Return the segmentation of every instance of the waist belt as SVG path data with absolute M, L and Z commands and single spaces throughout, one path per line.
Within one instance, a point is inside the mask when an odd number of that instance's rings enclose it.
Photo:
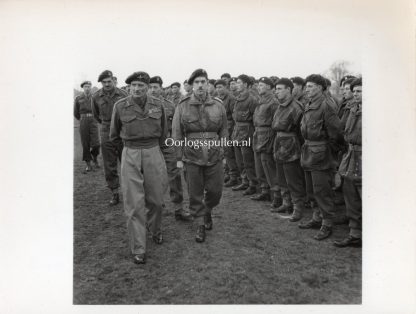
M 80 114 L 81 119 L 82 118 L 87 117 L 93 117 L 93 114 L 91 113 L 84 113 Z
M 290 132 L 278 131 L 276 133 L 277 136 L 282 137 L 287 137 L 296 136 L 298 135 L 294 132 Z
M 313 146 L 316 145 L 325 145 L 329 142 L 327 141 L 317 141 L 305 140 L 305 144 Z
M 349 144 L 349 148 L 353 151 L 363 152 L 362 151 L 362 145 Z
M 252 122 L 244 122 L 236 121 L 236 124 L 237 126 L 242 125 L 240 126 L 247 125 L 252 125 Z
M 217 138 L 218 136 L 217 132 L 189 132 L 191 133 L 187 133 L 186 136 L 188 138 L 199 138 Z
M 266 131 L 271 130 L 271 126 L 258 126 L 260 127 L 255 127 L 255 131 Z

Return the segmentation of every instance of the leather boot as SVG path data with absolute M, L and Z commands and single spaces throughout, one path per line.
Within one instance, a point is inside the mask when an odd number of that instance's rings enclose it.
M 230 179 L 226 184 L 225 182 L 224 187 L 233 187 L 239 185 L 239 183 L 237 179 L 238 178 L 230 178 Z
M 207 213 L 204 217 L 204 222 L 205 230 L 212 230 L 213 227 L 213 223 L 211 213 Z
M 281 206 L 282 202 L 282 198 L 280 192 L 274 192 L 273 195 L 273 200 L 270 206 L 272 209 L 277 208 L 280 206 Z
M 235 191 L 246 190 L 248 188 L 248 184 L 244 182 L 239 185 L 233 187 L 232 190 Z
M 285 193 L 282 198 L 283 200 L 282 205 L 277 208 L 274 208 L 270 211 L 274 212 L 281 213 L 290 213 L 293 207 L 291 202 L 290 195 L 287 193 Z
M 267 190 L 263 190 L 261 193 L 251 197 L 249 198 L 256 201 L 269 201 L 271 200 L 269 191 Z
M 119 202 L 119 193 L 117 192 L 113 192 L 112 198 L 109 203 L 110 206 L 114 206 L 118 204 Z
M 205 226 L 203 225 L 199 225 L 197 231 L 196 236 L 195 238 L 196 242 L 201 243 L 205 241 L 205 235 L 206 237 L 205 230 Z
M 251 195 L 256 193 L 256 187 L 254 186 L 249 186 L 243 193 L 243 195 Z
M 294 206 L 294 210 L 292 215 L 289 219 L 290 222 L 296 222 L 302 219 L 303 213 L 305 209 L 304 210 L 304 205 L 303 201 L 298 204 L 295 204 Z

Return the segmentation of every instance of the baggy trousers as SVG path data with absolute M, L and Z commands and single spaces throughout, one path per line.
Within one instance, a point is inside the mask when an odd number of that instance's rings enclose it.
M 129 239 L 130 249 L 132 254 L 144 254 L 146 251 L 146 223 L 152 235 L 158 235 L 161 231 L 161 222 L 162 214 L 163 196 L 167 183 L 167 173 L 165 161 L 158 145 L 151 148 L 139 149 L 124 147 L 122 152 L 121 171 L 122 190 L 124 203 L 124 209 L 127 220 L 127 230 Z
M 119 179 L 117 166 L 120 159 L 123 148 L 123 144 L 121 140 L 117 141 L 110 141 L 109 137 L 109 133 L 110 125 L 103 122 L 101 126 L 100 134 L 101 136 L 101 148 L 103 160 L 104 168 L 104 172 L 107 185 L 111 190 L 117 189 L 119 186 Z
M 185 163 L 186 173 L 188 186 L 189 200 L 190 213 L 194 216 L 197 223 L 203 224 L 203 218 L 206 214 L 211 212 L 213 208 L 219 204 L 222 195 L 223 181 L 223 165 L 222 161 L 218 161 L 217 163 L 211 166 L 201 166 L 190 163 Z
M 344 177 L 343 188 L 343 192 L 346 205 L 346 212 L 349 219 L 350 235 L 357 238 L 362 238 L 362 186 L 357 184 L 353 181 L 347 177 Z
M 182 208 L 183 197 L 183 193 L 181 176 L 181 172 L 179 168 L 177 168 L 177 160 L 176 156 L 175 151 L 172 146 L 162 150 L 163 155 L 166 163 L 168 179 L 169 181 L 170 197 L 173 204 L 174 202 L 174 210 L 178 210 Z
M 283 162 L 279 163 L 278 171 L 279 181 L 280 184 L 286 185 L 290 193 L 293 204 L 298 208 L 300 207 L 303 208 L 305 200 L 307 200 L 305 182 L 305 176 L 304 171 L 300 164 L 300 160 L 299 159 L 289 162 Z
M 313 219 L 316 221 L 321 221 L 321 215 L 322 217 L 322 224 L 331 228 L 333 224 L 334 214 L 334 205 L 332 189 L 332 170 L 319 170 L 305 171 L 306 191 L 312 195 L 313 195 L 318 207 L 313 213 Z
M 271 190 L 277 193 L 279 190 L 276 171 L 276 165 L 272 153 L 260 152 L 254 152 L 255 165 L 255 169 L 257 177 L 258 182 L 260 183 L 260 187 L 262 191 L 266 191 Z
M 99 154 L 100 149 L 100 145 L 98 133 L 98 128 L 96 123 L 93 117 L 81 117 L 80 122 L 80 130 L 79 128 L 80 134 L 81 142 L 83 150 L 83 161 L 88 162 L 96 158 Z
M 252 147 L 248 146 L 235 146 L 234 148 L 237 164 L 242 164 L 244 168 L 246 176 L 249 182 L 250 187 L 251 186 L 255 186 L 257 185 L 257 181 L 255 169 L 254 154 Z

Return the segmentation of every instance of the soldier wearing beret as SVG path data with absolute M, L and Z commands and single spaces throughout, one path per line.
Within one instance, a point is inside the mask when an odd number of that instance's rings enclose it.
M 249 84 L 248 89 L 250 93 L 257 101 L 258 102 L 260 101 L 260 97 L 258 89 L 258 80 L 256 80 L 253 76 L 249 76 L 250 80 Z
M 348 151 L 344 156 L 340 165 L 339 170 L 340 175 L 344 178 L 343 186 L 343 190 L 350 230 L 348 237 L 342 240 L 333 242 L 336 247 L 348 247 L 346 246 L 358 247 L 362 247 L 362 79 L 359 78 L 350 83 L 350 90 L 352 91 L 355 102 L 353 108 L 351 108 L 344 130 L 344 137 L 348 145 Z
M 218 95 L 216 91 L 215 84 L 216 80 L 212 79 L 210 79 L 208 83 L 208 92 L 212 99 L 213 98 L 218 96 Z
M 222 79 L 215 82 L 215 87 L 219 98 L 221 99 L 227 115 L 227 128 L 228 134 L 232 134 L 234 126 L 234 121 L 232 115 L 235 98 L 230 92 L 227 88 L 227 82 Z M 234 149 L 231 145 L 224 148 L 225 152 L 225 160 L 226 158 L 224 185 L 226 187 L 231 187 L 239 184 L 238 179 L 240 175 L 239 169 L 235 157 Z
M 188 80 L 185 80 L 183 84 L 184 84 L 184 89 L 186 94 L 182 97 L 184 98 L 190 96 L 192 93 L 192 85 L 188 84 Z
M 229 84 L 231 79 L 231 75 L 229 73 L 225 73 L 223 74 L 222 74 L 220 78 L 226 82 L 226 86 L 227 90 L 229 88 Z
M 347 118 L 348 118 L 351 109 L 354 105 L 354 100 L 353 93 L 350 88 L 351 87 L 351 83 L 356 79 L 355 77 L 351 77 L 351 78 L 344 80 L 342 84 L 343 98 L 342 102 L 338 111 L 338 117 L 340 118 L 341 122 L 341 126 L 343 130 L 344 130 Z
M 94 117 L 100 124 L 101 149 L 104 165 L 104 172 L 107 185 L 112 192 L 112 198 L 110 201 L 110 205 L 115 205 L 119 203 L 119 179 L 117 167 L 118 163 L 117 160 L 121 160 L 121 154 L 123 147 L 122 141 L 110 141 L 109 137 L 111 120 L 114 104 L 121 99 L 127 97 L 127 93 L 119 88 L 115 87 L 112 72 L 108 70 L 104 70 L 99 76 L 97 81 L 102 83 L 102 88 L 97 91 L 93 96 L 93 111 Z
M 168 99 L 174 103 L 176 107 L 182 98 L 182 95 L 180 91 L 181 84 L 179 82 L 175 82 L 170 85 L 170 87 L 171 91 Z
M 97 159 L 99 152 L 100 145 L 99 141 L 97 125 L 93 117 L 92 110 L 92 102 L 91 87 L 92 85 L 90 81 L 83 81 L 80 86 L 85 91 L 80 95 L 75 98 L 74 103 L 74 117 L 80 121 L 80 133 L 81 141 L 83 149 L 83 159 L 86 163 L 86 168 L 84 174 L 92 170 L 91 163 L 92 159 L 97 169 L 99 166 Z
M 192 217 L 189 212 L 185 211 L 183 207 L 183 193 L 181 175 L 181 170 L 177 167 L 176 152 L 175 147 L 164 144 L 161 148 L 165 161 L 169 180 L 170 194 L 171 200 L 174 206 L 175 218 L 178 220 L 190 221 Z M 172 129 L 172 122 L 175 110 L 175 104 L 167 99 L 162 97 L 162 92 L 163 80 L 158 76 L 150 78 L 149 85 L 150 95 L 162 101 L 167 119 L 167 128 L 168 130 L 167 137 L 171 139 Z
M 293 95 L 294 99 L 301 103 L 302 107 L 302 111 L 308 102 L 308 100 L 306 94 L 304 90 L 305 85 L 305 81 L 303 78 L 296 76 L 297 77 L 293 77 L 289 80 L 291 80 L 293 84 L 292 97 Z
M 270 191 L 273 192 L 274 197 L 280 196 L 280 190 L 277 183 L 276 166 L 273 157 L 273 151 L 274 133 L 271 127 L 273 116 L 278 106 L 278 103 L 275 98 L 271 89 L 274 85 L 271 79 L 267 77 L 263 77 L 259 79 L 259 84 L 258 88 L 260 97 L 259 105 L 255 109 L 253 116 L 253 122 L 255 129 L 253 136 L 253 145 L 255 164 L 255 168 L 258 182 L 260 183 L 261 193 L 251 197 L 252 200 L 261 201 L 270 201 Z
M 272 127 L 276 134 L 274 145 L 274 154 L 277 165 L 277 173 L 279 184 L 288 186 L 292 200 L 287 193 L 283 193 L 283 204 L 275 212 L 285 212 L 288 208 L 292 206 L 291 202 L 293 201 L 294 209 L 293 213 L 289 220 L 293 222 L 300 220 L 304 211 L 304 203 L 306 200 L 306 194 L 304 172 L 300 164 L 301 148 L 300 122 L 303 114 L 302 104 L 294 98 L 292 91 L 295 85 L 287 78 L 282 78 L 276 82 L 276 89 L 277 97 L 280 103 L 273 117 Z
M 127 217 L 127 226 L 131 251 L 135 263 L 140 264 L 145 263 L 146 255 L 146 224 L 151 232 L 153 241 L 158 244 L 162 244 L 163 240 L 161 227 L 163 196 L 167 183 L 167 173 L 164 159 L 160 147 L 164 143 L 167 133 L 167 125 L 164 107 L 162 101 L 147 94 L 150 79 L 147 72 L 135 72 L 126 79 L 126 83 L 131 85 L 131 94 L 126 98 L 122 99 L 115 104 L 111 122 L 110 137 L 112 141 L 122 140 L 124 144 L 121 163 L 121 174 L 124 205 L 124 210 Z
M 328 103 L 333 109 L 336 113 L 337 113 L 339 109 L 339 105 L 337 99 L 334 97 L 333 96 L 330 91 L 331 83 L 331 82 L 328 78 L 324 78 L 325 80 L 326 86 L 324 90 L 324 94 L 326 97 L 328 101 Z
M 219 146 L 194 145 L 177 146 L 178 167 L 182 168 L 185 163 L 191 214 L 195 217 L 198 227 L 196 237 L 196 242 L 205 242 L 206 230 L 211 230 L 213 226 L 211 213 L 214 207 L 218 205 L 222 196 L 223 178 L 223 149 Z M 208 92 L 208 73 L 202 69 L 198 69 L 193 72 L 188 81 L 193 87 L 193 94 L 189 97 L 184 98 L 179 104 L 176 109 L 173 122 L 173 139 L 178 140 L 187 140 L 193 143 L 199 143 L 210 140 L 227 140 L 227 118 L 225 109 L 219 98 L 211 98 Z
M 243 182 L 239 185 L 232 188 L 233 191 L 244 190 L 243 195 L 251 195 L 256 193 L 257 180 L 255 171 L 254 152 L 252 146 L 242 146 L 243 142 L 247 141 L 252 142 L 254 132 L 253 115 L 258 103 L 255 97 L 251 95 L 249 89 L 251 82 L 250 77 L 242 73 L 237 80 L 237 87 L 239 94 L 234 105 L 233 117 L 235 124 L 232 136 L 232 140 L 237 141 L 240 146 L 234 146 L 237 163 L 243 165 L 245 172 L 245 179 L 243 176 Z
M 306 107 L 301 123 L 301 132 L 305 141 L 301 150 L 301 164 L 305 171 L 306 187 L 307 192 L 313 196 L 318 205 L 318 209 L 314 208 L 314 213 L 312 219 L 305 223 L 300 224 L 299 227 L 303 229 L 320 228 L 320 231 L 313 237 L 317 240 L 322 240 L 330 236 L 332 232 L 334 213 L 334 204 L 331 184 L 332 180 L 332 172 L 336 165 L 333 149 L 338 143 L 343 142 L 342 135 L 340 128 L 340 121 L 324 93 L 326 86 L 325 78 L 320 75 L 312 74 L 306 78 L 306 91 L 310 100 Z

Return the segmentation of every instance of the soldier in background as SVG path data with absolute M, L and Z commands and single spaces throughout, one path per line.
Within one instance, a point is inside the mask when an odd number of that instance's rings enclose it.
M 115 87 L 112 72 L 108 70 L 104 70 L 99 76 L 97 81 L 102 83 L 102 88 L 97 91 L 93 96 L 93 111 L 94 117 L 100 124 L 100 128 L 101 148 L 104 165 L 105 178 L 108 186 L 112 193 L 112 198 L 109 204 L 111 205 L 115 205 L 119 203 L 119 179 L 117 166 L 118 164 L 117 160 L 121 160 L 121 155 L 123 147 L 123 144 L 121 140 L 115 141 L 110 141 L 110 125 L 114 104 L 121 99 L 127 97 L 127 93 L 119 88 Z
M 197 233 L 195 238 L 197 242 L 204 242 L 206 235 L 205 230 L 211 230 L 213 226 L 211 213 L 214 207 L 218 205 L 222 196 L 223 180 L 223 152 L 221 147 L 215 146 L 211 147 L 199 146 L 177 146 L 178 160 L 178 167 L 182 168 L 185 163 L 191 212 L 198 226 Z M 173 138 L 176 140 L 182 140 L 186 138 L 193 141 L 214 140 L 227 139 L 227 119 L 225 109 L 220 100 L 216 98 L 211 98 L 208 92 L 208 76 L 206 71 L 202 69 L 198 69 L 193 72 L 188 81 L 193 87 L 194 91 L 192 95 L 183 99 L 176 108 L 173 123 Z
M 116 76 L 113 76 L 114 86 L 117 87 L 118 83 L 118 81 Z
M 215 84 L 216 80 L 214 79 L 210 79 L 208 83 L 208 93 L 210 94 L 211 98 L 217 97 L 218 95 L 215 88 Z
M 81 141 L 83 149 L 83 159 L 86 163 L 86 168 L 84 171 L 84 173 L 90 172 L 92 170 L 91 163 L 91 159 L 94 163 L 96 168 L 100 168 L 96 157 L 100 154 L 99 153 L 100 144 L 98 134 L 98 130 L 96 122 L 93 117 L 92 110 L 92 100 L 91 89 L 92 85 L 90 81 L 83 81 L 80 86 L 85 91 L 80 95 L 75 98 L 74 103 L 74 117 L 80 121 L 80 133 Z
M 354 100 L 353 93 L 350 88 L 351 87 L 351 83 L 356 79 L 354 76 L 343 81 L 342 86 L 343 94 L 343 99 L 338 112 L 338 117 L 340 118 L 341 122 L 341 126 L 342 130 L 344 130 L 347 119 L 349 115 L 351 109 L 354 105 Z
M 328 103 L 336 113 L 337 113 L 339 109 L 339 105 L 337 99 L 331 94 L 330 89 L 331 85 L 331 81 L 329 79 L 325 78 L 326 86 L 323 92 L 328 101 Z
M 170 197 L 174 207 L 175 219 L 179 220 L 190 221 L 192 217 L 189 212 L 185 211 L 183 207 L 183 191 L 182 186 L 181 171 L 177 168 L 176 151 L 174 146 L 168 146 L 164 142 L 161 148 L 166 164 L 169 182 L 170 192 Z M 163 82 L 160 76 L 157 76 L 150 78 L 149 85 L 150 95 L 161 100 L 164 108 L 167 121 L 167 139 L 171 138 L 172 130 L 172 122 L 175 110 L 175 106 L 174 103 L 162 97 L 162 90 Z
M 181 84 L 178 82 L 173 82 L 170 87 L 171 91 L 170 95 L 168 99 L 175 104 L 175 108 L 182 98 L 182 95 L 180 91 Z
M 302 106 L 303 110 L 308 102 L 308 100 L 305 91 L 304 92 L 305 83 L 304 79 L 300 77 L 296 76 L 297 77 L 292 77 L 290 80 L 292 81 L 293 85 L 292 95 L 296 101 L 297 100 Z
M 237 88 L 237 79 L 236 77 L 232 77 L 230 80 L 229 84 L 229 88 L 232 95 L 236 98 L 238 96 L 239 92 Z
M 186 80 L 183 82 L 185 93 L 186 94 L 182 97 L 184 98 L 191 95 L 192 93 L 192 85 L 188 84 L 188 80 Z
M 348 151 L 344 156 L 339 169 L 339 173 L 344 179 L 343 190 L 350 230 L 348 237 L 342 240 L 333 242 L 336 247 L 348 247 L 346 246 L 358 247 L 362 247 L 362 79 L 360 78 L 350 83 L 350 89 L 353 93 L 354 99 L 354 105 L 351 109 L 344 130 L 344 137 L 348 145 Z
M 229 89 L 229 84 L 231 79 L 231 75 L 229 73 L 226 73 L 222 74 L 220 78 L 226 82 L 226 88 Z
M 121 163 L 121 174 L 124 203 L 124 210 L 127 217 L 127 225 L 130 247 L 134 263 L 143 265 L 146 261 L 147 226 L 151 233 L 153 241 L 157 244 L 163 244 L 163 237 L 161 228 L 163 196 L 167 183 L 167 175 L 165 163 L 160 148 L 166 137 L 167 129 L 166 118 L 162 101 L 147 94 L 150 77 L 146 72 L 135 72 L 126 79 L 126 83 L 131 85 L 131 93 L 129 97 L 122 99 L 115 104 L 112 116 L 110 136 L 111 140 L 116 142 L 123 141 L 124 145 Z

